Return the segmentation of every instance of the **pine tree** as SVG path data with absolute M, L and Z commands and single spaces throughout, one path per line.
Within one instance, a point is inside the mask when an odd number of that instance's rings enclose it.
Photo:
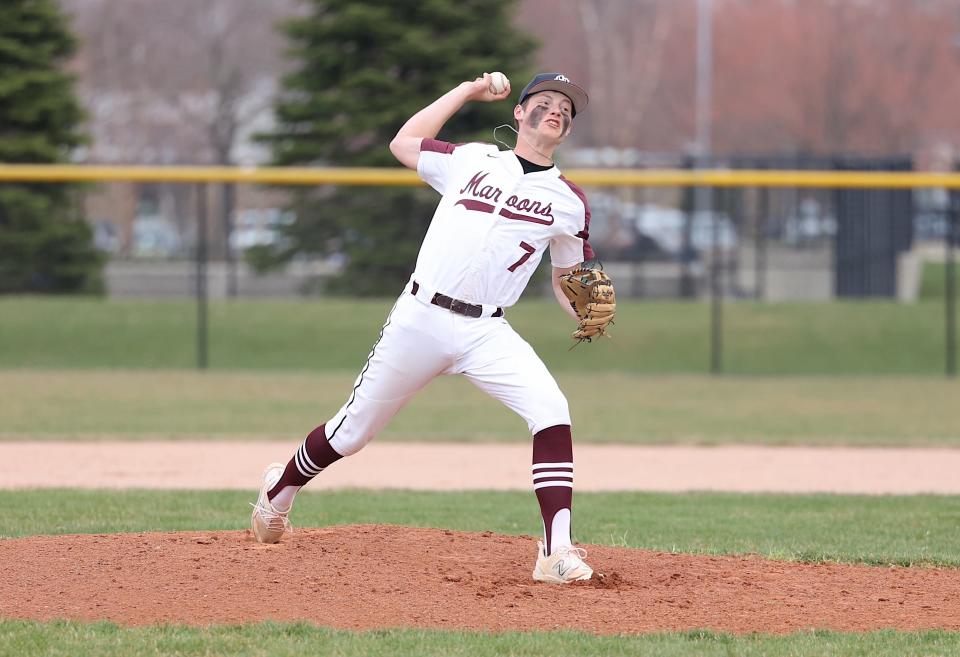
M 80 127 L 84 115 L 72 89 L 73 80 L 61 67 L 74 52 L 75 43 L 56 0 L 4 0 L 0 5 L 0 162 L 41 164 L 67 162 L 71 152 L 85 141 Z M 92 230 L 72 209 L 69 186 L 49 184 L 0 184 L 0 293 L 47 292 L 78 292 L 99 290 L 103 256 L 92 247 Z
M 515 0 L 312 0 L 312 14 L 289 22 L 285 28 L 299 67 L 284 80 L 285 93 L 277 106 L 278 128 L 266 138 L 272 145 L 276 165 L 367 166 L 398 166 L 387 147 L 401 125 L 413 114 L 463 80 L 472 79 L 484 71 L 502 70 L 516 81 L 530 78 L 529 59 L 537 44 L 511 24 Z M 252 253 L 262 266 L 287 260 L 300 253 L 345 255 L 346 265 L 341 278 L 350 281 L 350 294 L 395 294 L 405 283 L 415 263 L 416 254 L 438 200 L 434 191 L 424 188 L 343 188 L 299 191 L 295 209 L 297 220 L 290 228 L 286 247 L 282 251 Z M 460 142 L 472 139 L 491 141 L 494 126 L 513 122 L 510 103 L 471 103 L 449 121 L 438 137 Z M 499 131 L 498 136 L 509 140 L 509 131 Z

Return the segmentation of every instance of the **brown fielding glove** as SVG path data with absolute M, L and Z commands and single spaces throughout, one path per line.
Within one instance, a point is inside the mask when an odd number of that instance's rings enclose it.
M 616 307 L 615 293 L 612 281 L 602 270 L 593 268 L 579 268 L 560 277 L 560 287 L 580 321 L 577 328 L 572 334 L 572 338 L 579 342 L 590 341 L 595 337 L 605 335 L 608 325 L 613 323 Z

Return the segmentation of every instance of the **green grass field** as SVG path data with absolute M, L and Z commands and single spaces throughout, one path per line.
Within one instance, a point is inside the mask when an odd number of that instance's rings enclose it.
M 725 306 L 723 366 L 725 372 L 749 374 L 886 374 L 941 375 L 945 368 L 943 303 L 934 301 L 907 305 L 885 302 L 782 304 L 730 303 Z M 129 301 L 31 297 L 0 299 L 0 368 L 192 368 L 196 362 L 196 308 L 191 301 Z M 214 369 L 250 369 L 359 371 L 391 307 L 392 300 L 351 301 L 320 299 L 301 301 L 253 301 L 217 302 L 210 304 L 210 367 Z M 550 368 L 558 372 L 705 373 L 710 369 L 710 307 L 703 303 L 621 301 L 612 339 L 571 349 L 570 322 L 553 300 L 523 300 L 508 312 L 508 320 L 536 348 Z
M 199 656 L 228 655 L 235 657 L 302 657 L 306 655 L 345 657 L 577 657 L 623 657 L 641 655 L 652 657 L 687 657 L 691 655 L 706 657 L 791 657 L 801 655 L 904 657 L 959 654 L 960 634 L 947 632 L 906 633 L 889 631 L 854 634 L 826 632 L 805 632 L 784 636 L 757 635 L 737 637 L 709 632 L 668 633 L 640 636 L 599 637 L 572 632 L 486 633 L 401 630 L 366 632 L 337 631 L 300 624 L 263 623 L 232 627 L 190 628 L 175 626 L 124 628 L 108 623 L 57 622 L 46 624 L 16 621 L 0 621 L 0 657 L 102 655 L 121 657 Z
M 944 297 L 947 284 L 946 267 L 946 263 L 926 262 L 923 266 L 921 273 L 920 298 L 924 300 L 944 302 Z M 960 266 L 956 266 L 954 284 L 956 289 L 960 292 Z
M 960 383 L 943 379 L 943 301 L 934 300 L 909 306 L 886 303 L 784 304 L 730 303 L 724 309 L 724 368 L 737 376 L 709 377 L 709 306 L 697 303 L 622 303 L 614 339 L 569 350 L 569 325 L 552 302 L 524 300 L 508 314 L 512 324 L 536 347 L 570 396 L 577 442 L 960 446 Z M 0 439 L 291 439 L 326 419 L 342 403 L 391 305 L 386 301 L 244 301 L 211 304 L 211 371 L 195 372 L 195 307 L 188 301 L 166 302 L 0 298 Z M 803 632 L 786 636 L 733 636 L 702 631 L 607 638 L 566 632 L 498 634 L 410 630 L 353 633 L 297 624 L 258 624 L 224 627 L 120 627 L 106 623 L 0 621 L 0 657 L 11 655 L 265 655 L 587 655 L 960 655 L 960 632 L 884 632 L 862 634 Z M 756 554 L 787 560 L 960 567 L 960 497 L 613 493 L 576 494 L 574 533 L 582 542 L 704 554 Z M 39 534 L 236 529 L 247 527 L 250 492 L 0 490 L 0 539 Z M 449 493 L 338 491 L 300 496 L 294 518 L 296 524 L 388 523 L 532 535 L 540 530 L 533 493 Z M 378 440 L 529 441 L 524 423 L 458 377 L 432 384 L 403 411 Z
M 960 445 L 960 382 L 931 377 L 716 377 L 681 375 L 658 376 L 613 372 L 559 373 L 558 378 L 571 403 L 577 441 L 643 444 L 717 444 L 730 443 L 833 445 Z M 347 398 L 355 377 L 355 372 L 183 371 L 103 370 L 0 370 L 0 439 L 144 439 L 148 438 L 283 439 L 298 437 L 332 415 Z M 458 441 L 529 441 L 526 423 L 460 377 L 449 377 L 429 385 L 391 423 L 377 440 Z
M 67 622 L 44 624 L 15 621 L 0 621 L 0 657 L 102 655 L 121 657 L 199 656 L 228 655 L 235 657 L 301 657 L 308 655 L 347 657 L 494 657 L 623 657 L 641 655 L 652 657 L 687 657 L 691 655 L 706 657 L 790 657 L 805 655 L 904 657 L 960 654 L 960 634 L 947 632 L 906 633 L 889 631 L 854 634 L 827 632 L 805 632 L 784 636 L 757 635 L 738 637 L 710 632 L 665 633 L 652 635 L 599 637 L 571 632 L 489 633 L 400 630 L 369 632 L 336 631 L 302 624 L 255 624 L 233 627 L 191 628 L 177 626 L 123 628 L 107 623 L 86 624 Z

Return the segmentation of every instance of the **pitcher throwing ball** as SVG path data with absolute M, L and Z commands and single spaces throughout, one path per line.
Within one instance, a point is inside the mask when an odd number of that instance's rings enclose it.
M 533 572 L 534 580 L 561 583 L 590 579 L 593 571 L 584 561 L 585 551 L 571 544 L 571 519 L 573 476 L 571 421 L 566 398 L 536 352 L 510 326 L 503 311 L 515 303 L 549 247 L 554 294 L 562 307 L 578 324 L 572 336 L 580 342 L 604 335 L 615 311 L 612 283 L 600 271 L 581 268 L 581 262 L 595 258 L 588 241 L 590 213 L 583 191 L 563 177 L 553 161 L 554 151 L 570 133 L 575 116 L 587 107 L 588 95 L 561 73 L 539 74 L 524 88 L 513 111 L 518 133 L 515 149 L 500 151 L 496 145 L 482 143 L 452 144 L 435 139 L 445 122 L 468 102 L 506 101 L 512 91 L 504 75 L 485 75 L 460 84 L 409 118 L 390 144 L 391 153 L 442 195 L 421 247 L 414 272 L 387 318 L 345 404 L 324 424 L 312 430 L 287 464 L 268 465 L 252 515 L 252 529 L 258 541 L 274 544 L 290 528 L 288 514 L 299 489 L 333 463 L 362 449 L 419 390 L 439 375 L 460 374 L 525 419 L 533 438 L 532 481 L 543 519 L 543 534 Z

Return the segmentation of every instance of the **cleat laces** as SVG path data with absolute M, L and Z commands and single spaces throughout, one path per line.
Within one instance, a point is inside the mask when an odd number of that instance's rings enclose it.
M 553 554 L 568 557 L 574 557 L 576 560 L 583 561 L 587 555 L 587 551 L 582 548 L 570 546 L 562 546 L 554 550 Z
M 288 518 L 288 514 L 279 512 L 272 507 L 258 502 L 256 504 L 250 503 L 261 519 L 269 530 L 278 532 L 287 531 L 292 533 L 293 529 Z

